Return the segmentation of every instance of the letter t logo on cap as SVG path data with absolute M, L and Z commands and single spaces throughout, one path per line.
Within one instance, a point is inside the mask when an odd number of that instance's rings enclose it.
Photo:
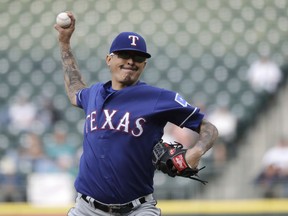
M 129 35 L 128 38 L 131 39 L 132 37 L 132 40 L 131 45 L 136 46 L 136 39 L 139 40 L 139 37 L 138 37 L 134 35 Z

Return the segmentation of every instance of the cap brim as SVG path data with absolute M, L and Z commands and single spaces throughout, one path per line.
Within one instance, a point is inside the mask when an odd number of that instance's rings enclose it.
M 139 49 L 134 49 L 129 48 L 125 49 L 121 49 L 113 50 L 113 52 L 124 51 L 134 51 L 140 53 L 147 58 L 151 58 L 151 55 L 148 53 L 137 50 Z

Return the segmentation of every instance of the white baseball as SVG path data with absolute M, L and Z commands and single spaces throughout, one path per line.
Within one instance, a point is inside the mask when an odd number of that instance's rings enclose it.
M 66 28 L 70 26 L 71 22 L 71 20 L 67 13 L 65 12 L 60 13 L 58 14 L 56 19 L 56 23 L 62 27 L 62 28 Z

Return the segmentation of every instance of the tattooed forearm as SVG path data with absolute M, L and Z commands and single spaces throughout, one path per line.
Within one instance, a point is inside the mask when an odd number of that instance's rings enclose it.
M 191 167 L 196 168 L 199 164 L 201 158 L 213 145 L 218 136 L 218 131 L 214 125 L 209 122 L 203 119 L 201 125 L 200 129 L 199 138 L 195 145 L 191 148 L 187 150 L 185 158 L 187 162 Z
M 199 136 L 199 140 L 196 145 L 202 150 L 202 154 L 203 154 L 209 150 L 213 145 L 218 136 L 218 131 L 216 127 L 212 124 L 209 122 L 205 120 L 203 120 L 201 126 Z
M 62 47 L 61 50 L 62 66 L 63 64 L 64 76 L 65 88 L 68 96 L 72 104 L 76 105 L 76 100 L 75 93 L 81 89 L 86 87 L 86 85 L 84 82 L 80 72 L 78 68 L 77 63 L 74 57 L 70 48 L 71 47 Z

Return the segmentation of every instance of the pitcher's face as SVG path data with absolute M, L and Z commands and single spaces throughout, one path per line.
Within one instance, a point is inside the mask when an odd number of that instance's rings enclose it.
M 109 54 L 106 58 L 106 62 L 110 70 L 112 77 L 112 88 L 116 90 L 118 90 L 128 86 L 134 85 L 139 79 L 146 65 L 146 57 L 145 57 L 137 52 L 131 51 L 121 51 Z

